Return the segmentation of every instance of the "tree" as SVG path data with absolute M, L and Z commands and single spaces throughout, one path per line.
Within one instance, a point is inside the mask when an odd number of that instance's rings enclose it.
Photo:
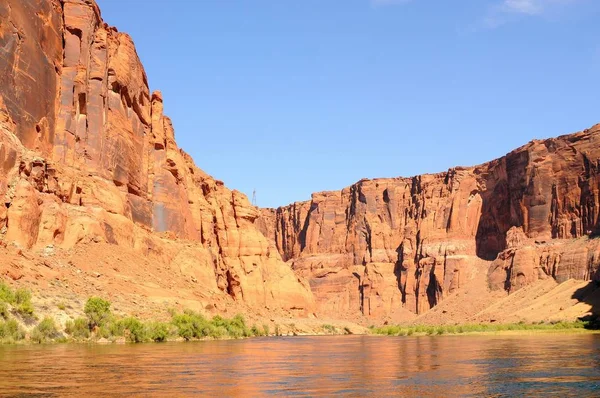
M 110 306 L 110 302 L 98 297 L 92 297 L 87 300 L 84 308 L 84 312 L 88 318 L 90 327 L 92 329 L 96 327 L 100 327 L 106 324 L 110 319 L 111 315 Z

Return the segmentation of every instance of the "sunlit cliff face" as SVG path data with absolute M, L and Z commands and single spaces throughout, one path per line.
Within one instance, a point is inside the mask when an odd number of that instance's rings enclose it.
M 0 14 L 7 23 L 0 25 L 0 108 L 0 197 L 0 240 L 33 250 L 52 245 L 67 250 L 89 242 L 102 242 L 168 263 L 180 277 L 195 281 L 198 294 L 224 297 L 259 309 L 282 308 L 294 315 L 311 315 L 315 310 L 331 316 L 384 318 L 400 310 L 421 314 L 436 306 L 485 272 L 481 283 L 493 290 L 512 292 L 543 279 L 596 279 L 600 257 L 597 240 L 585 239 L 598 233 L 600 132 L 598 127 L 568 136 L 529 143 L 500 159 L 475 167 L 452 169 L 444 173 L 406 178 L 364 180 L 341 191 L 316 193 L 311 200 L 272 210 L 257 210 L 245 196 L 202 172 L 177 145 L 171 121 L 163 114 L 163 98 L 159 92 L 150 93 L 146 76 L 130 37 L 105 24 L 93 0 L 8 0 L 0 3 Z
M 366 314 L 381 316 L 402 307 L 418 313 L 424 312 L 458 290 L 482 269 L 489 273 L 488 282 L 490 289 L 504 289 L 511 292 L 542 279 L 553 278 L 560 282 L 568 279 L 589 280 L 595 277 L 600 253 L 597 241 L 575 242 L 579 238 L 592 236 L 599 231 L 599 187 L 600 128 L 596 126 L 590 130 L 549 140 L 532 142 L 499 159 L 476 167 L 452 169 L 445 173 L 407 178 L 364 180 L 341 191 L 315 193 L 312 200 L 272 210 L 264 210 L 259 224 L 266 235 L 271 236 L 284 259 L 288 260 L 298 273 L 308 278 L 321 308 L 333 312 L 359 310 Z
M 187 263 L 185 270 L 193 269 L 199 290 L 226 296 L 254 307 L 284 308 L 306 315 L 314 305 L 311 292 L 282 261 L 276 250 L 271 250 L 268 241 L 252 223 L 259 213 L 240 192 L 231 190 L 196 167 L 191 158 L 177 147 L 171 122 L 163 113 L 163 100 L 159 91 L 150 95 L 146 76 L 130 37 L 105 24 L 95 3 L 90 0 L 10 0 L 0 4 L 0 15 L 9 22 L 0 26 L 0 46 L 5 49 L 0 56 L 0 116 L 0 193 L 6 205 L 0 212 L 2 239 L 27 249 L 54 245 L 67 249 L 88 241 L 104 242 L 145 253 L 149 251 L 165 252 L 165 239 L 194 247 L 193 254 L 177 248 L 169 260 Z

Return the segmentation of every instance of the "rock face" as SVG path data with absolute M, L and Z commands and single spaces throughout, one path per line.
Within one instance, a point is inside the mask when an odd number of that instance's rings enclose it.
M 600 265 L 600 241 L 591 238 L 600 232 L 599 213 L 600 124 L 586 131 L 553 139 L 532 142 L 499 159 L 476 167 L 451 169 L 444 173 L 406 178 L 363 180 L 341 191 L 315 193 L 310 200 L 275 209 L 265 209 L 256 224 L 267 235 L 271 237 L 282 256 L 299 274 L 308 278 L 321 311 L 333 313 L 361 313 L 372 316 L 388 316 L 402 308 L 418 313 L 426 311 L 457 290 L 481 268 L 487 269 L 490 288 L 514 291 L 539 279 L 552 278 L 562 281 L 571 278 L 586 280 L 598 278 L 597 271 Z
M 0 195 L 4 200 L 0 209 L 0 239 L 26 248 L 50 245 L 71 247 L 83 241 L 101 241 L 146 252 L 161 249 L 164 239 L 185 242 L 202 279 L 199 289 L 216 287 L 223 294 L 253 306 L 276 306 L 310 312 L 314 299 L 307 285 L 297 278 L 253 223 L 260 213 L 243 194 L 229 189 L 197 168 L 190 157 L 177 147 L 171 122 L 163 113 L 163 98 L 159 92 L 150 94 L 146 76 L 130 37 L 105 24 L 94 0 L 5 0 L 0 3 L 0 117 Z
M 424 313 L 485 271 L 489 289 L 513 292 L 542 279 L 600 280 L 600 240 L 593 238 L 600 233 L 599 212 L 600 126 L 572 135 L 530 143 L 497 160 L 476 167 L 451 169 L 444 173 L 406 178 L 363 180 L 341 191 L 316 193 L 311 200 L 276 209 L 256 209 L 243 194 L 231 190 L 196 167 L 191 158 L 177 147 L 172 123 L 163 113 L 163 98 L 159 92 L 150 93 L 146 76 L 130 37 L 105 24 L 94 0 L 3 0 L 0 4 L 0 192 L 0 244 L 31 248 L 53 246 L 63 248 L 86 247 L 78 244 L 94 242 L 134 251 L 189 277 L 206 296 L 216 295 L 255 307 L 281 308 L 300 313 L 312 313 L 316 303 L 319 310 L 339 317 L 363 314 L 373 317 L 387 317 L 402 312 Z

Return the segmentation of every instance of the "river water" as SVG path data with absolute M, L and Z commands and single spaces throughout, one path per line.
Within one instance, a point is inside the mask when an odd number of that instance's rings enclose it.
M 276 395 L 299 396 L 417 396 L 421 397 L 472 396 L 558 396 L 600 396 L 600 335 L 572 335 L 538 334 L 527 336 L 465 336 L 397 337 L 353 336 L 318 337 L 262 338 L 241 340 L 154 344 L 96 345 L 0 346 L 0 395 L 78 396 L 241 396 L 246 397 Z

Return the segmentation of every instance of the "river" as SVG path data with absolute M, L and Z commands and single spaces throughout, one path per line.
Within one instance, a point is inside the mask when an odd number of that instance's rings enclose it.
M 69 344 L 40 346 L 0 346 L 0 395 L 40 394 L 46 396 L 233 396 L 249 397 L 274 395 L 301 396 L 452 396 L 558 396 L 600 396 L 600 335 L 537 334 L 525 336 L 485 336 L 386 337 L 360 336 L 257 338 L 256 339 L 181 343 L 108 345 Z

